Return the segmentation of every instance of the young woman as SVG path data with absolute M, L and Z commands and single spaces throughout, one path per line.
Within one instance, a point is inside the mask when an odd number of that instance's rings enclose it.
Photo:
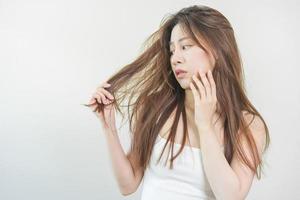
M 148 38 L 145 49 L 137 59 L 124 67 L 101 85 L 92 96 L 90 102 L 86 105 L 91 107 L 102 123 L 107 141 L 115 175 L 122 195 L 127 195 L 135 192 L 143 179 L 142 200 L 162 199 L 185 200 L 207 199 L 240 200 L 246 197 L 250 189 L 255 174 L 260 180 L 262 165 L 262 155 L 266 151 L 270 141 L 268 128 L 263 118 L 247 98 L 244 86 L 241 60 L 232 27 L 226 18 L 217 10 L 204 6 L 195 5 L 181 10 L 165 19 L 157 31 Z M 120 106 L 127 96 L 129 100 L 125 106 L 128 110 L 131 136 L 131 147 L 129 152 L 125 153 L 120 144 L 115 123 L 115 107 L 121 113 Z

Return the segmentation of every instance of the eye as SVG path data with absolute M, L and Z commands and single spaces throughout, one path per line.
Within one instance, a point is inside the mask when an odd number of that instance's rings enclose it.
M 186 49 L 186 47 L 190 47 L 194 45 L 183 45 L 183 47 L 182 45 L 183 49 Z M 173 55 L 173 51 L 169 51 L 170 55 Z
M 183 47 L 189 47 L 193 45 L 191 45 L 183 45 Z

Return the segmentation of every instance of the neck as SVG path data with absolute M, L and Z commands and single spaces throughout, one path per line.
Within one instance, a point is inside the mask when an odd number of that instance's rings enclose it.
M 187 113 L 192 114 L 194 113 L 194 98 L 191 90 L 190 89 L 186 89 L 185 92 L 185 103 L 184 101 L 186 111 Z

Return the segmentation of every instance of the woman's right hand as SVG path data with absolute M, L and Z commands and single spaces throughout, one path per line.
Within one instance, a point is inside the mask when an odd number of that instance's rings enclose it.
M 114 99 L 113 95 L 104 88 L 106 88 L 110 87 L 110 83 L 104 82 L 98 87 L 89 102 L 89 104 L 93 104 L 95 105 L 89 107 L 94 111 L 95 109 L 98 105 L 96 102 L 97 100 L 99 104 L 104 104 L 104 107 L 103 112 L 95 112 L 96 116 L 100 119 L 102 126 L 106 131 L 114 131 L 116 130 L 115 119 L 115 111 L 113 103 L 112 103 Z

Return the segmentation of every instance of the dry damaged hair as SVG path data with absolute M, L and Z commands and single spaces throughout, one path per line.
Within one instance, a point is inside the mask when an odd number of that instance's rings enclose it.
M 244 85 L 244 78 L 242 63 L 232 27 L 228 20 L 218 11 L 206 6 L 193 5 L 182 9 L 174 14 L 170 14 L 162 20 L 158 30 L 151 34 L 143 44 L 143 50 L 139 56 L 131 63 L 123 67 L 106 81 L 112 85 L 107 89 L 115 97 L 112 103 L 124 119 L 124 114 L 120 108 L 122 103 L 128 96 L 128 101 L 125 105 L 128 115 L 131 140 L 130 152 L 136 162 L 134 164 L 142 168 L 144 173 L 149 163 L 155 141 L 162 127 L 170 116 L 172 112 L 176 109 L 175 117 L 172 126 L 162 153 L 164 152 L 169 141 L 171 145 L 167 155 L 171 152 L 170 168 L 172 169 L 174 159 L 182 152 L 185 143 L 188 138 L 186 111 L 184 106 L 185 92 L 178 83 L 171 69 L 169 43 L 172 29 L 175 25 L 179 24 L 188 35 L 200 46 L 207 52 L 210 51 L 200 43 L 199 37 L 210 47 L 216 60 L 214 68 L 212 72 L 216 85 L 216 91 L 218 104 L 217 111 L 224 127 L 224 144 L 226 160 L 231 163 L 233 155 L 237 151 L 238 158 L 254 172 L 260 180 L 263 163 L 262 159 L 259 155 L 257 147 L 249 126 L 256 115 L 262 120 L 266 135 L 266 142 L 264 148 L 264 153 L 267 149 L 270 142 L 269 132 L 266 124 L 260 113 L 257 110 L 250 102 L 246 95 L 246 91 Z M 181 147 L 175 156 L 173 151 L 175 135 L 181 114 L 183 119 L 184 135 Z M 247 157 L 243 148 L 241 141 L 242 135 L 246 140 L 247 144 L 251 146 L 251 154 L 253 162 Z M 93 104 L 84 104 L 87 106 L 98 104 L 94 112 L 102 112 L 106 105 L 96 102 Z M 248 125 L 243 113 L 244 111 L 252 117 L 251 121 Z

